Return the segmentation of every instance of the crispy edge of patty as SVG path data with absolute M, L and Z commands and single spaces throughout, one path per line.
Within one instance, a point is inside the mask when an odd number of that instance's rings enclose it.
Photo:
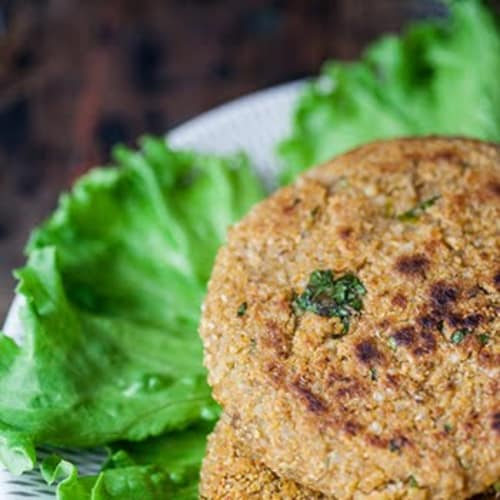
M 275 500 L 280 499 L 313 500 L 324 500 L 331 498 L 300 485 L 293 481 L 281 478 L 264 465 L 257 462 L 250 457 L 242 444 L 238 441 L 228 415 L 223 414 L 215 429 L 208 439 L 207 449 L 201 470 L 200 493 L 202 499 L 210 500 L 251 499 Z

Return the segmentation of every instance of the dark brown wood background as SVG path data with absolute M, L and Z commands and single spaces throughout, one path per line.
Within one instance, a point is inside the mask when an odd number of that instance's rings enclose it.
M 406 20 L 432 14 L 443 15 L 444 11 L 432 0 L 241 0 L 237 1 L 201 0 L 0 0 L 0 324 L 13 294 L 11 270 L 23 263 L 22 249 L 31 228 L 42 220 L 54 207 L 59 193 L 70 186 L 73 180 L 92 165 L 106 161 L 112 144 L 122 141 L 133 144 L 135 138 L 145 132 L 162 133 L 189 118 L 220 103 L 257 89 L 317 73 L 325 58 L 351 59 L 357 57 L 364 45 L 382 32 L 399 30 Z

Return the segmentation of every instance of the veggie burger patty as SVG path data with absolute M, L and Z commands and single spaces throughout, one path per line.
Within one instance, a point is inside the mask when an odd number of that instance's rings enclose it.
M 283 500 L 334 500 L 334 497 L 320 493 L 291 480 L 279 477 L 263 464 L 251 457 L 246 448 L 236 437 L 231 420 L 227 415 L 223 414 L 213 433 L 209 436 L 206 454 L 201 471 L 200 495 L 203 500 Z M 413 487 L 409 492 L 404 483 L 396 484 L 391 488 L 390 492 L 378 493 L 373 493 L 368 497 L 372 499 L 391 498 L 398 498 L 408 500 L 421 500 L 428 498 L 427 491 L 420 489 L 416 482 L 412 482 Z M 498 497 L 494 487 L 481 494 L 470 498 L 473 500 L 492 500 Z M 356 498 L 368 496 L 356 494 Z
M 500 404 L 498 399 L 500 272 L 500 147 L 472 140 L 430 138 L 386 141 L 366 145 L 306 173 L 296 183 L 271 195 L 230 231 L 228 243 L 220 250 L 210 282 L 201 323 L 207 369 L 215 398 L 222 404 L 238 440 L 277 475 L 336 498 L 364 497 L 401 498 L 401 491 L 412 495 L 416 487 L 425 498 L 465 498 L 485 490 L 500 477 Z

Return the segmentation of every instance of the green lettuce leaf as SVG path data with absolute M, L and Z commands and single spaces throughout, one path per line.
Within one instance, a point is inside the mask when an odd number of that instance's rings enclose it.
M 218 409 L 211 398 L 202 361 L 202 349 L 197 330 L 200 307 L 216 251 L 225 238 L 227 226 L 241 217 L 264 194 L 261 185 L 252 173 L 245 158 L 239 155 L 223 159 L 170 149 L 160 139 L 146 138 L 139 153 L 120 147 L 115 152 L 117 167 L 96 169 L 80 180 L 71 193 L 63 196 L 55 213 L 33 236 L 28 246 L 28 264 L 17 273 L 19 294 L 25 298 L 22 314 L 25 338 L 21 346 L 0 333 L 0 460 L 15 474 L 33 468 L 36 459 L 35 446 L 40 444 L 86 447 L 123 440 L 137 441 L 171 431 L 184 429 L 196 422 L 216 420 Z M 147 477 L 150 472 L 134 469 L 134 473 Z
M 386 36 L 374 43 L 359 62 L 350 63 L 330 62 L 325 65 L 319 78 L 308 85 L 296 105 L 291 136 L 280 144 L 278 150 L 284 164 L 280 177 L 282 183 L 289 183 L 303 170 L 363 143 L 378 139 L 416 135 L 438 134 L 467 136 L 492 141 L 500 141 L 500 86 L 497 79 L 500 74 L 500 34 L 497 21 L 491 12 L 478 0 L 450 1 L 451 15 L 448 20 L 423 22 L 410 27 L 400 36 Z
M 54 455 L 47 457 L 41 465 L 42 474 L 49 484 L 57 482 L 57 496 L 59 500 L 135 500 L 139 498 L 146 500 L 155 500 L 159 498 L 173 498 L 181 500 L 194 500 L 198 498 L 198 480 L 200 465 L 205 452 L 206 434 L 211 431 L 213 425 L 205 423 L 196 425 L 186 430 L 171 432 L 155 438 L 150 438 L 137 443 L 126 442 L 113 444 L 109 449 L 109 457 L 101 472 L 94 476 L 79 477 L 76 466 Z

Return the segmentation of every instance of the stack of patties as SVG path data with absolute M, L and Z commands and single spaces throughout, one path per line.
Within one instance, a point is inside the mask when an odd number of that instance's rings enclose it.
M 500 477 L 500 404 L 499 395 L 500 339 L 500 146 L 471 140 L 431 138 L 380 142 L 364 146 L 306 173 L 293 185 L 277 191 L 230 231 L 227 245 L 220 250 L 210 282 L 201 325 L 206 364 L 215 399 L 223 406 L 224 414 L 209 442 L 201 480 L 201 496 L 210 499 L 278 498 L 463 499 L 490 490 Z

